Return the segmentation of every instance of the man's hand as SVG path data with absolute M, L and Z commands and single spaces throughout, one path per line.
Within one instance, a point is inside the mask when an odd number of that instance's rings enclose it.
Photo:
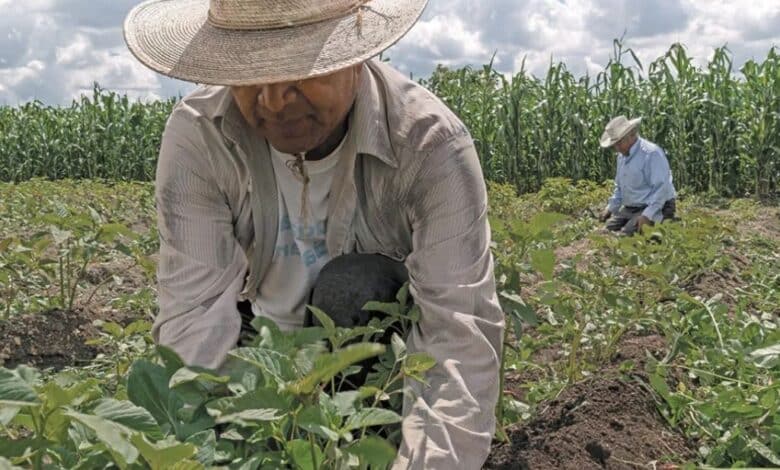
M 609 209 L 606 209 L 600 214 L 599 219 L 602 222 L 606 222 L 612 214 L 611 213 Z
M 641 233 L 645 225 L 651 226 L 655 223 L 647 217 L 643 215 L 638 218 L 637 223 L 637 232 Z

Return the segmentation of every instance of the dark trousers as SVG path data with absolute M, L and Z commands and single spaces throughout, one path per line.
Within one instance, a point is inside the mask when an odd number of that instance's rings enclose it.
M 626 235 L 633 235 L 637 229 L 637 222 L 643 211 L 647 206 L 624 206 L 616 213 L 612 215 L 606 224 L 606 228 L 612 231 L 619 231 Z M 662 212 L 663 220 L 669 220 L 674 219 L 676 211 L 676 203 L 675 199 L 670 199 L 663 205 Z
M 333 259 L 323 267 L 312 290 L 309 303 L 329 315 L 336 325 L 342 327 L 350 327 L 365 326 L 374 316 L 385 316 L 381 312 L 365 311 L 361 308 L 369 301 L 394 302 L 397 293 L 409 277 L 404 264 L 378 254 L 348 254 Z M 249 301 L 238 303 L 238 309 L 243 319 L 239 344 L 244 344 L 257 333 L 250 324 L 254 316 Z M 307 308 L 304 327 L 320 325 Z

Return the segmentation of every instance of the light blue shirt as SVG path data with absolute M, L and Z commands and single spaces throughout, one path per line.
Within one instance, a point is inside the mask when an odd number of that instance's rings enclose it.
M 661 211 L 666 201 L 676 197 L 676 192 L 673 184 L 671 170 L 664 151 L 658 145 L 638 137 L 627 156 L 618 153 L 614 192 L 608 203 L 608 210 L 614 214 L 623 206 L 646 206 L 641 214 L 656 222 L 660 222 L 663 218 Z

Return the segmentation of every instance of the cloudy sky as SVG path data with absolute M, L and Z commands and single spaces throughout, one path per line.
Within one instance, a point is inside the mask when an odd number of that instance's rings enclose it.
M 772 45 L 780 46 L 780 0 L 431 0 L 423 18 L 405 38 L 387 53 L 395 66 L 417 77 L 425 76 L 439 63 L 452 66 L 485 64 L 496 51 L 496 67 L 507 74 L 518 71 L 525 59 L 525 69 L 538 76 L 543 75 L 551 60 L 564 62 L 576 74 L 599 72 L 610 58 L 613 38 L 625 35 L 625 41 L 646 64 L 660 56 L 675 42 L 682 42 L 699 63 L 705 62 L 716 47 L 726 45 L 733 53 L 737 67 L 749 59 L 763 60 Z M 51 104 L 67 104 L 81 93 L 91 90 L 93 81 L 104 87 L 144 99 L 176 95 L 190 90 L 190 85 L 157 75 L 136 62 L 124 46 L 120 27 L 126 13 L 139 0 L 0 0 L 0 104 L 14 105 L 35 99 Z

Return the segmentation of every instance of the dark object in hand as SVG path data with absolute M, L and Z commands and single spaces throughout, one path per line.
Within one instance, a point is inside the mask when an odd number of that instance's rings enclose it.
M 338 327 L 351 328 L 367 325 L 372 318 L 383 318 L 387 315 L 382 312 L 362 310 L 368 301 L 395 302 L 397 293 L 408 280 L 408 272 L 404 264 L 378 254 L 348 254 L 333 259 L 323 267 L 313 289 L 310 304 L 325 312 Z M 361 372 L 349 377 L 349 381 L 357 388 L 364 383 L 367 375 L 378 359 L 374 358 L 361 362 Z M 307 309 L 304 326 L 322 326 L 315 316 Z M 389 344 L 394 330 L 389 328 L 376 342 Z

